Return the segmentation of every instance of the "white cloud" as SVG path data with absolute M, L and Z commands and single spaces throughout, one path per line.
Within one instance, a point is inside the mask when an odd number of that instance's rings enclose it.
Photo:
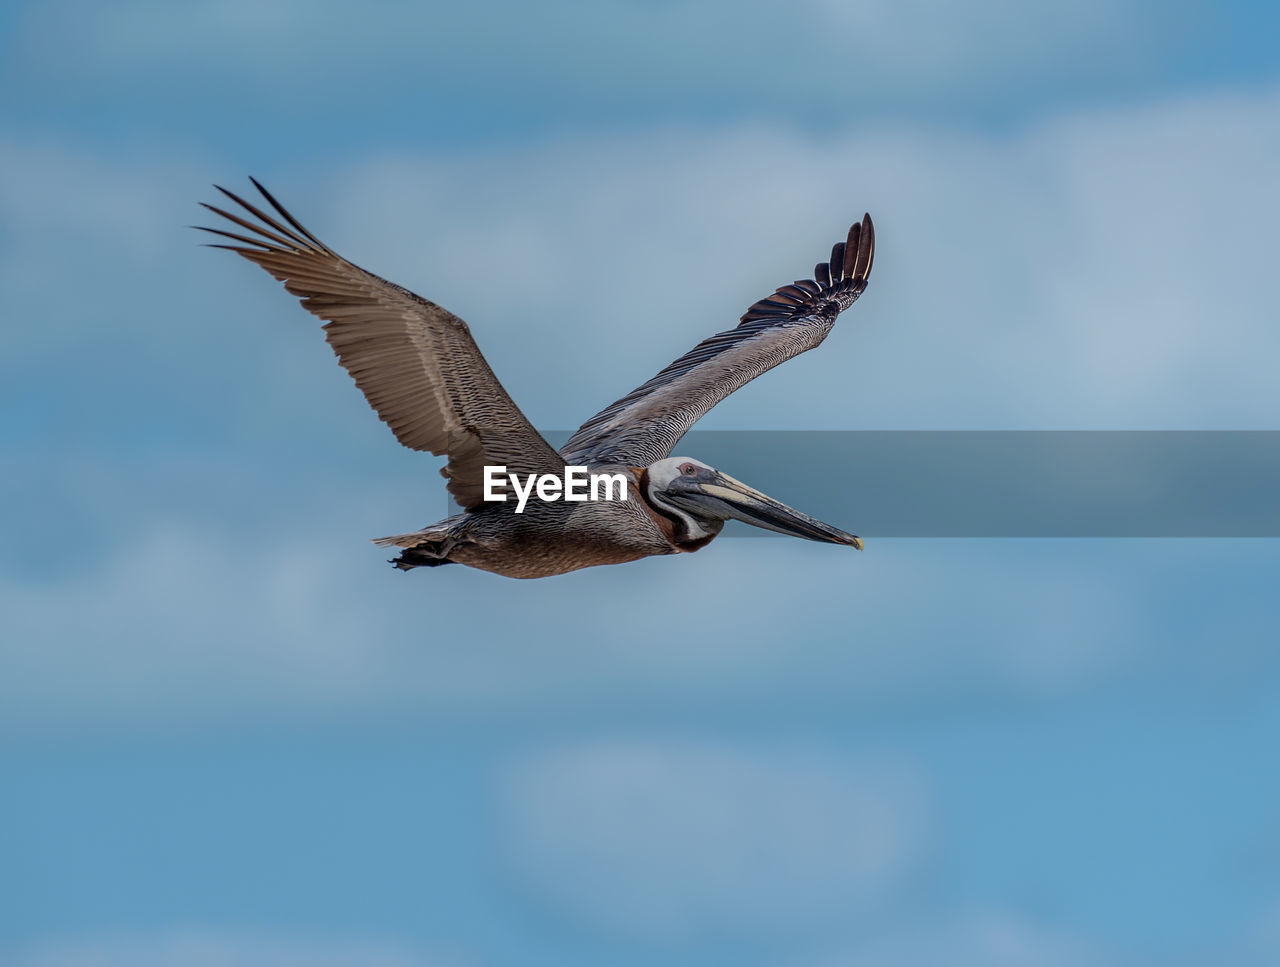
M 917 772 L 899 761 L 859 762 L 807 748 L 753 743 L 750 751 L 721 744 L 639 738 L 597 739 L 535 752 L 513 764 L 502 785 L 501 806 L 507 861 L 517 881 L 539 902 L 600 927 L 659 942 L 719 936 L 770 935 L 813 930 L 866 917 L 886 903 L 920 860 L 929 836 L 929 800 Z
M 1241 945 L 1241 957 L 1236 961 L 1242 963 L 1273 964 L 1280 959 L 1280 896 L 1277 896 L 1249 930 Z
M 581 572 L 543 583 L 514 582 L 457 568 L 397 575 L 368 544 L 360 516 L 377 505 L 378 492 L 346 490 L 346 510 L 295 505 L 271 522 L 221 530 L 191 514 L 151 526 L 41 579 L 0 574 L 0 609 L 8 632 L 0 640 L 0 707 L 7 725 L 222 720 L 263 713 L 321 715 L 417 709 L 441 714 L 595 703 L 603 694 L 657 703 L 712 700 L 726 708 L 754 700 L 891 702 L 920 695 L 1049 696 L 1135 672 L 1153 655 L 1160 616 L 1148 615 L 1150 596 L 1176 569 L 1163 564 L 1160 546 L 1077 548 L 1053 556 L 1009 544 L 874 542 L 863 555 L 777 539 L 726 540 L 696 555 Z M 311 478 L 326 493 L 344 486 L 339 479 Z M 1219 565 L 1213 555 L 1200 556 L 1194 566 L 1210 571 Z M 399 506 L 414 507 L 414 494 L 403 493 Z
M 959 909 L 943 917 L 920 916 L 888 924 L 884 929 L 865 931 L 857 939 L 777 960 L 774 967 L 932 967 L 944 963 L 953 967 L 1152 967 L 1157 964 L 1174 964 L 1180 967 L 1215 967 L 1220 964 L 1256 967 L 1275 963 L 1280 944 L 1275 913 L 1265 913 L 1239 936 L 1213 947 L 1198 946 L 1173 955 L 1167 951 L 1152 957 L 1149 951 L 1127 947 L 1111 938 L 1093 937 L 1072 926 L 998 908 Z
M 956 967 L 1116 967 L 1122 963 L 1136 967 L 1132 959 L 1117 958 L 1112 952 L 1066 932 L 1049 928 L 1019 916 L 997 911 L 984 911 L 954 917 L 944 922 L 912 922 L 908 928 L 874 934 L 874 939 L 813 956 L 782 960 L 776 967 L 860 967 L 865 964 L 880 967 L 933 967 L 942 963 Z
M 13 232 L 0 260 L 18 326 L 5 360 L 7 385 L 28 392 L 3 484 L 11 512 L 1 592 L 4 709 L 10 718 L 214 713 L 297 701 L 312 709 L 531 700 L 618 688 L 684 695 L 712 684 L 725 702 L 766 694 L 891 697 L 960 689 L 969 694 L 1043 694 L 1142 669 L 1169 628 L 1161 589 L 1239 561 L 1267 560 L 1267 550 L 1197 546 L 1195 559 L 1148 546 L 872 543 L 862 557 L 796 542 L 723 540 L 698 554 L 523 585 L 454 569 L 394 576 L 363 540 L 436 518 L 444 496 L 431 459 L 399 450 L 328 355 L 312 320 L 254 267 L 199 249 L 179 225 L 198 218 L 207 162 L 87 160 L 68 149 L 7 142 L 0 208 Z M 763 128 L 585 138 L 428 158 L 376 151 L 345 166 L 268 179 L 286 204 L 342 252 L 468 316 L 495 368 L 538 424 L 565 428 L 643 379 L 776 284 L 806 272 L 864 207 L 876 213 L 880 248 L 871 289 L 822 349 L 793 361 L 718 407 L 706 427 L 1271 426 L 1278 397 L 1271 362 L 1280 351 L 1270 280 L 1271 226 L 1280 220 L 1278 96 L 1273 90 L 1066 116 L 1003 136 L 877 129 L 813 139 Z M 513 617 L 492 615 L 499 594 Z
M 353 17 L 349 4 L 236 0 L 190 3 L 180 8 L 153 0 L 131 0 L 106 10 L 80 0 L 44 3 L 18 22 L 15 47 L 24 65 L 42 65 L 57 55 L 64 72 L 88 72 L 108 86 L 161 70 L 172 85 L 216 75 L 220 87 L 244 90 L 267 84 L 274 100 L 286 95 L 301 111 L 323 110 L 342 94 L 357 70 L 361 87 L 413 79 L 415 89 L 465 104 L 516 102 L 542 112 L 567 104 L 743 103 L 786 116 L 826 119 L 896 101 L 948 102 L 961 92 L 978 91 L 995 100 L 1010 94 L 1010 84 L 1068 80 L 1086 55 L 1094 77 L 1123 77 L 1168 40 L 1132 2 L 1028 5 L 999 0 L 957 7 L 942 0 L 842 3 L 821 0 L 793 7 L 712 0 L 665 4 L 614 3 L 585 6 L 564 0 L 542 4 L 535 10 L 515 4 L 492 4 L 482 20 L 467 6 L 367 3 Z M 366 75 L 376 65 L 380 78 Z
M 1007 136 L 873 129 L 817 140 L 762 127 L 709 134 L 675 130 L 632 138 L 563 141 L 525 150 L 430 161 L 404 156 L 373 158 L 342 174 L 332 232 L 362 260 L 431 293 L 471 320 L 496 369 L 542 424 L 568 427 L 639 382 L 705 335 L 732 324 L 749 302 L 810 269 L 865 207 L 878 219 L 877 265 L 870 290 L 821 350 L 794 361 L 719 407 L 704 425 L 761 428 L 1270 428 L 1277 394 L 1268 363 L 1280 350 L 1272 318 L 1267 261 L 1271 226 L 1280 216 L 1280 94 L 1270 90 L 1060 116 Z M 574 389 L 546 392 L 552 374 L 574 373 Z
M 305 222 L 347 255 L 446 304 L 468 318 L 488 356 L 537 423 L 568 429 L 712 331 L 731 325 L 749 302 L 812 266 L 865 207 L 876 215 L 880 248 L 871 289 L 823 348 L 769 374 L 714 411 L 705 425 L 798 428 L 907 427 L 1269 428 L 1276 399 L 1268 363 L 1280 348 L 1271 314 L 1268 263 L 1270 227 L 1280 215 L 1280 94 L 1270 90 L 1066 115 L 1005 135 L 871 128 L 819 139 L 763 127 L 586 138 L 431 156 L 372 151 L 349 167 L 301 177 L 294 170 L 267 180 Z M 199 251 L 183 222 L 212 219 L 195 207 L 211 177 L 244 188 L 234 172 L 196 174 L 209 163 L 89 162 L 66 150 L 9 143 L 0 155 L 12 176 L 0 190 L 0 206 L 13 231 L 0 272 L 18 310 L 47 324 L 21 328 L 17 348 L 58 356 L 68 371 L 114 364 L 149 381 L 185 347 L 173 392 L 192 380 L 211 398 L 218 383 L 246 372 L 343 407 L 356 397 L 314 339 L 298 335 L 307 319 L 268 279 L 218 253 Z M 104 344 L 122 349 L 146 339 L 148 351 L 128 360 L 103 354 Z M 343 419 L 365 436 L 378 425 Z
M 13 967 L 216 967 L 475 967 L 480 961 L 460 954 L 424 951 L 398 941 L 373 938 L 298 935 L 279 932 L 196 927 L 149 932 L 109 933 L 67 938 L 52 938 L 8 950 L 5 962 Z

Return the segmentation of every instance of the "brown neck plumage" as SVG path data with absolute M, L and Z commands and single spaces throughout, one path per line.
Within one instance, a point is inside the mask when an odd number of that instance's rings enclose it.
M 695 552 L 710 543 L 718 533 L 720 528 L 716 528 L 716 532 L 697 538 L 692 538 L 688 535 L 686 523 L 680 518 L 672 515 L 651 501 L 648 494 L 649 484 L 648 468 L 638 467 L 631 467 L 637 481 L 633 488 L 639 499 L 640 504 L 654 520 L 664 537 L 679 552 Z

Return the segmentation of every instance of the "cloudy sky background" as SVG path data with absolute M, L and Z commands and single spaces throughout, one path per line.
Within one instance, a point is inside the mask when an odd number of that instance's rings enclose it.
M 876 540 L 864 552 L 781 540 L 721 540 L 699 554 L 527 583 L 456 568 L 396 575 L 365 539 L 426 523 L 443 504 L 437 460 L 399 448 L 335 364 L 313 321 L 258 269 L 197 245 L 198 202 L 257 175 L 331 246 L 468 318 L 494 369 L 537 426 L 570 429 L 781 283 L 803 276 L 864 209 L 877 219 L 874 283 L 825 345 L 736 394 L 699 425 L 719 429 L 1280 429 L 1274 229 L 1280 206 L 1280 17 L 1265 5 L 823 3 L 777 8 L 707 3 L 488 5 L 257 3 L 15 3 L 0 7 L 0 281 L 5 304 L 0 377 L 0 962 L 31 967 L 582 964 L 838 965 L 1272 963 L 1280 956 L 1279 546 L 1265 540 Z M 834 522 L 858 530 L 856 506 Z

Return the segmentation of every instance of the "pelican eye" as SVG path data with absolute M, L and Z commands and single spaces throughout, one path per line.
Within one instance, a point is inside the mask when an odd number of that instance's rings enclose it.
M 697 466 L 691 463 L 686 463 L 681 465 L 680 469 L 683 474 L 689 476 L 697 475 L 698 470 Z

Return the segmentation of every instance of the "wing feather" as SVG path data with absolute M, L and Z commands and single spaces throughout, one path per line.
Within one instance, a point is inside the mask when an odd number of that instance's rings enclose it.
M 326 339 L 372 407 L 405 447 L 447 456 L 448 489 L 463 508 L 474 509 L 483 503 L 483 467 L 489 463 L 522 473 L 562 472 L 565 462 L 531 425 L 496 378 L 463 321 L 439 306 L 340 257 L 306 229 L 255 180 L 250 179 L 275 213 L 275 217 L 226 189 L 217 189 L 252 218 L 211 205 L 202 206 L 250 234 L 215 228 L 201 229 L 239 244 L 215 244 L 237 253 L 268 271 L 311 312 L 323 319 Z
M 814 280 L 798 280 L 750 306 L 737 327 L 707 338 L 645 383 L 586 421 L 560 450 L 567 462 L 646 466 L 669 455 L 683 434 L 717 403 L 754 378 L 786 360 L 822 343 L 839 313 L 851 306 L 865 289 L 874 257 L 874 230 L 869 214 L 862 221 L 852 226 L 845 241 L 834 245 L 830 262 L 817 264 Z

